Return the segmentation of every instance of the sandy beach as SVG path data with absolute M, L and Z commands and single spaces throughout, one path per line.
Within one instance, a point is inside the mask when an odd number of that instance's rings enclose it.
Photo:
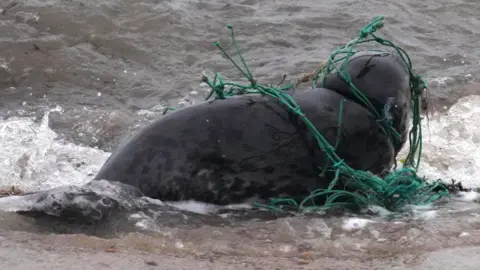
M 124 237 L 109 240 L 83 235 L 42 235 L 20 232 L 11 232 L 1 231 L 0 236 L 0 261 L 3 269 L 76 269 L 86 270 L 93 269 L 144 269 L 185 270 L 196 269 L 200 270 L 213 269 L 223 270 L 236 269 L 250 270 L 269 269 L 393 269 L 434 269 L 438 270 L 455 269 L 461 270 L 478 269 L 480 259 L 477 255 L 480 251 L 480 246 L 450 248 L 413 254 L 400 254 L 387 258 L 375 258 L 367 254 L 360 252 L 348 260 L 340 260 L 336 258 L 327 257 L 313 258 L 307 251 L 300 256 L 292 257 L 261 256 L 257 257 L 225 255 L 212 253 L 204 254 L 190 250 L 181 251 L 177 250 L 169 250 L 156 245 L 143 236 L 135 234 Z

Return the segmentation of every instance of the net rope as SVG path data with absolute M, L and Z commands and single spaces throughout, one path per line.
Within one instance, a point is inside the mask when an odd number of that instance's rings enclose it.
M 399 135 L 392 125 L 392 119 L 389 113 L 389 103 L 381 112 L 377 111 L 369 101 L 355 86 L 352 82 L 348 72 L 349 59 L 358 51 L 357 46 L 364 43 L 373 42 L 392 48 L 399 54 L 409 70 L 410 79 L 412 118 L 412 125 L 409 132 L 409 151 L 401 169 L 394 168 L 388 175 L 382 178 L 367 171 L 353 169 L 335 152 L 336 146 L 332 146 L 315 127 L 303 113 L 299 106 L 287 92 L 296 86 L 292 83 L 285 86 L 258 83 L 254 78 L 238 46 L 232 24 L 227 26 L 231 34 L 231 39 L 241 63 L 237 63 L 224 49 L 219 42 L 213 43 L 221 52 L 243 75 L 249 83 L 241 83 L 225 80 L 218 71 L 214 75 L 203 73 L 202 80 L 212 89 L 207 98 L 224 99 L 231 96 L 255 93 L 269 96 L 278 99 L 280 103 L 297 115 L 312 133 L 320 149 L 326 154 L 329 166 L 322 169 L 332 171 L 334 176 L 328 188 L 315 190 L 302 200 L 296 200 L 289 198 L 270 198 L 267 204 L 256 203 L 254 206 L 272 210 L 296 209 L 298 211 L 322 211 L 337 208 L 362 208 L 371 205 L 377 205 L 391 211 L 398 211 L 408 205 L 422 205 L 431 203 L 450 194 L 446 185 L 439 180 L 430 182 L 416 174 L 421 161 L 422 141 L 421 119 L 420 115 L 422 91 L 428 87 L 421 76 L 415 74 L 410 58 L 406 52 L 391 41 L 378 36 L 375 32 L 384 26 L 384 15 L 375 18 L 360 31 L 357 37 L 345 45 L 338 48 L 329 56 L 327 62 L 315 72 L 312 81 L 312 87 L 316 88 L 318 80 L 324 81 L 327 75 L 335 73 L 351 86 L 354 94 L 377 119 L 383 130 L 389 137 L 395 145 L 401 142 Z M 325 197 L 323 205 L 317 205 L 315 199 L 319 197 Z M 339 181 L 343 183 L 344 189 L 336 188 Z M 340 113 L 339 122 L 343 121 Z

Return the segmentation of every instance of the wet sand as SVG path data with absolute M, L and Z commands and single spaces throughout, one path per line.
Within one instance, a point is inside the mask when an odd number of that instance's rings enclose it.
M 2 231 L 1 235 L 0 248 L 0 259 L 3 269 L 80 269 L 84 270 L 93 269 L 166 269 L 172 270 L 183 269 L 223 269 L 315 269 L 438 269 L 478 269 L 480 259 L 477 255 L 480 251 L 480 246 L 439 249 L 434 251 L 412 254 L 400 254 L 387 258 L 376 258 L 362 259 L 362 252 L 347 261 L 329 257 L 314 258 L 307 252 L 298 257 L 281 257 L 267 256 L 251 257 L 216 254 L 207 255 L 195 254 L 187 250 L 182 254 L 177 252 L 173 253 L 150 244 L 135 236 L 130 236 L 121 240 L 109 240 L 81 235 L 38 235 L 27 233 L 9 233 Z M 136 238 L 136 243 L 129 247 L 124 245 L 128 242 L 134 242 Z

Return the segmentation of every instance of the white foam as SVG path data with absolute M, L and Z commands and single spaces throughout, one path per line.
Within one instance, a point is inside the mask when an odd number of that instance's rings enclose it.
M 346 230 L 344 231 L 349 231 L 360 230 L 364 228 L 369 224 L 373 222 L 372 220 L 359 218 L 349 218 L 343 222 L 342 229 Z
M 469 202 L 477 201 L 480 196 L 480 194 L 478 192 L 472 191 L 468 191 L 470 192 L 459 192 L 460 198 L 458 198 L 462 201 Z
M 0 200 L 0 210 L 3 211 L 8 212 L 12 212 L 24 210 L 28 210 L 32 205 L 31 204 L 32 200 L 27 200 L 29 199 L 25 197 L 28 196 L 28 195 L 24 196 L 13 196 L 1 197 Z
M 434 210 L 429 210 L 431 211 L 420 211 L 415 213 L 415 218 L 417 219 L 426 220 L 430 220 L 436 218 L 438 214 L 438 212 Z
M 442 179 L 448 181 L 451 179 L 460 180 L 465 187 L 476 187 L 480 186 L 480 96 L 471 96 L 462 98 L 445 114 L 435 114 L 428 123 L 426 120 L 422 121 L 423 140 L 422 161 L 419 171 L 420 174 L 425 176 L 430 180 Z M 400 158 L 405 157 L 409 147 L 405 147 L 399 155 Z
M 0 168 L 0 187 L 16 186 L 25 191 L 42 190 L 65 185 L 80 185 L 89 181 L 103 164 L 110 154 L 97 149 L 75 145 L 57 140 L 58 135 L 48 127 L 48 121 L 49 112 L 47 112 L 39 124 L 32 119 L 24 117 L 12 117 L 0 123 Z M 61 107 L 55 109 L 61 112 Z
M 191 200 L 187 200 L 189 201 L 170 202 L 166 203 L 166 204 L 181 210 L 201 214 L 209 214 L 215 212 L 217 208 L 215 205 L 203 203 Z
M 165 204 L 176 208 L 185 211 L 194 213 L 207 215 L 209 214 L 213 214 L 223 209 L 236 210 L 247 209 L 251 209 L 251 205 L 245 204 L 234 204 L 223 206 L 205 203 L 193 200 L 186 200 L 188 201 L 169 202 L 165 202 Z

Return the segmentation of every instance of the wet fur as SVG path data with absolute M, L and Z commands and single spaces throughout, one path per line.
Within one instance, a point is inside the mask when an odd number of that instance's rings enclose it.
M 157 199 L 171 201 L 191 199 L 218 204 L 240 203 L 252 197 L 264 198 L 284 196 L 298 198 L 306 197 L 313 189 L 327 188 L 333 176 L 329 173 L 319 177 L 321 167 L 327 165 L 325 155 L 318 147 L 311 133 L 300 118 L 292 113 L 276 99 L 259 95 L 244 95 L 221 100 L 213 100 L 174 111 L 158 119 L 135 134 L 112 154 L 95 178 L 122 182 L 137 187 L 145 195 Z M 294 92 L 293 97 L 305 114 L 332 146 L 340 139 L 337 152 L 351 167 L 380 174 L 390 169 L 399 150 L 382 131 L 374 116 L 353 99 L 343 81 L 331 76 L 322 88 Z M 395 126 L 402 135 L 404 144 L 406 138 L 409 102 L 408 74 L 398 62 L 374 56 L 374 60 L 363 58 L 353 59 L 351 74 L 359 87 L 379 107 L 383 107 L 388 97 L 395 97 L 393 116 Z M 343 122 L 339 130 L 339 110 L 343 99 Z M 381 69 L 371 67 L 372 63 Z

